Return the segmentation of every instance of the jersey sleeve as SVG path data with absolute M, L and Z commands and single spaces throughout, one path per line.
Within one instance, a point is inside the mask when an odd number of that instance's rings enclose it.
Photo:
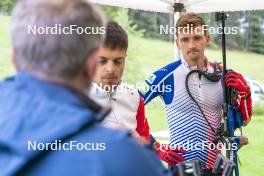
M 141 96 L 140 98 L 139 104 L 138 108 L 136 118 L 137 123 L 136 132 L 143 138 L 148 141 L 150 141 L 150 133 L 148 122 L 146 117 L 145 116 L 144 102 Z
M 139 92 L 143 99 L 145 105 L 153 99 L 158 96 L 162 96 L 160 97 L 163 98 L 164 92 L 168 91 L 166 90 L 171 90 L 171 87 L 166 87 L 169 86 L 165 84 L 165 82 L 169 77 L 173 77 L 173 71 L 181 64 L 181 60 L 179 60 L 174 62 L 173 62 L 158 70 L 152 74 L 151 75 L 148 79 L 145 80 L 145 83 L 141 88 Z
M 159 70 L 155 72 L 149 77 L 149 78 L 145 80 L 145 84 L 143 85 L 139 91 L 140 96 L 143 98 L 144 102 L 144 104 L 146 104 L 156 97 L 162 95 L 164 91 L 163 90 L 163 83 L 164 85 L 162 78 L 163 75 L 161 75 Z

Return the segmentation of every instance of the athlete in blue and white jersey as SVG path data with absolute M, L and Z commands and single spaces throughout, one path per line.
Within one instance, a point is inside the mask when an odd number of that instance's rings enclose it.
M 189 94 L 186 87 L 186 79 L 191 70 L 198 70 L 207 73 L 214 73 L 214 64 L 208 61 L 204 54 L 205 49 L 209 42 L 209 36 L 206 30 L 205 22 L 201 17 L 194 13 L 186 13 L 180 17 L 176 24 L 177 34 L 176 44 L 181 51 L 183 58 L 169 64 L 153 73 L 150 78 L 145 81 L 149 90 L 140 93 L 146 104 L 159 95 L 165 104 L 166 115 L 170 133 L 170 143 L 171 147 L 182 147 L 188 151 L 182 155 L 187 160 L 197 159 L 201 162 L 205 175 L 211 175 L 213 166 L 217 156 L 220 152 L 219 147 L 213 144 L 216 137 L 216 132 L 220 125 L 222 114 L 223 91 L 221 81 L 211 82 L 199 73 L 194 73 L 190 75 L 188 80 Z M 251 112 L 251 103 L 250 92 L 242 75 L 233 72 L 227 76 L 226 82 L 227 86 L 232 86 L 239 92 L 238 105 L 244 120 L 244 126 L 250 120 Z M 241 101 L 240 96 L 243 97 Z
M 145 104 L 146 104 L 159 95 L 165 104 L 167 120 L 170 132 L 171 147 L 177 146 L 184 147 L 188 152 L 182 156 L 187 160 L 196 159 L 200 160 L 203 167 L 208 166 L 209 168 L 213 165 L 219 151 L 215 150 L 210 150 L 207 145 L 212 142 L 215 136 L 213 131 L 212 131 L 195 103 L 191 99 L 187 92 L 185 85 L 186 76 L 192 69 L 196 69 L 196 67 L 189 67 L 185 60 L 181 59 L 165 66 L 152 74 L 150 78 L 146 82 L 150 88 L 146 93 L 142 93 Z M 191 93 L 201 107 L 209 122 L 215 130 L 219 127 L 222 113 L 222 89 L 221 82 L 213 83 L 195 73 L 190 76 L 189 81 L 189 88 Z M 209 72 L 213 72 L 212 64 L 207 63 L 207 64 L 203 69 Z

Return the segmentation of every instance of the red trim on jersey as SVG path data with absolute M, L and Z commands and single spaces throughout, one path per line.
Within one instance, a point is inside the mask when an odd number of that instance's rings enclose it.
M 145 116 L 144 102 L 141 96 L 140 98 L 139 104 L 138 108 L 136 118 L 137 123 L 136 132 L 142 137 L 148 141 L 150 141 L 150 137 L 149 128 L 148 122 Z
M 215 63 L 208 61 L 208 65 L 213 68 L 214 68 L 215 64 Z M 219 65 L 221 70 L 223 70 L 223 66 L 221 65 Z
M 208 63 L 209 67 L 210 67 L 214 68 L 215 64 L 215 63 L 208 61 Z M 219 64 L 221 70 L 223 71 L 223 66 Z M 221 84 L 223 87 L 223 82 L 221 80 Z

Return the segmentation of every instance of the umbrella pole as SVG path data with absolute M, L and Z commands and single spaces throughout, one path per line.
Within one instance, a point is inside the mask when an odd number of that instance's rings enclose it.
M 176 27 L 176 23 L 178 19 L 179 19 L 182 14 L 182 13 L 186 11 L 183 3 L 180 3 L 180 0 L 176 0 L 173 5 L 173 9 L 174 13 L 173 12 L 174 23 L 174 27 Z M 176 32 L 177 34 L 177 29 L 174 31 L 176 31 L 174 35 L 174 59 L 177 60 L 181 58 L 180 51 L 180 50 L 177 46 L 176 41 L 177 37 Z
M 175 46 L 174 50 L 174 54 L 175 58 L 173 59 L 177 60 L 181 58 L 180 51 L 180 50 L 177 45 L 176 41 L 177 37 L 176 33 L 177 33 L 177 30 L 174 31 L 176 31 L 174 34 L 174 48 Z M 176 23 L 180 16 L 181 16 L 181 12 L 174 12 L 173 17 L 174 15 L 174 25 L 176 28 Z

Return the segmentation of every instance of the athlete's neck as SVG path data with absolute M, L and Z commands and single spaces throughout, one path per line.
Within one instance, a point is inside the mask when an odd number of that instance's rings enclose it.
M 203 70 L 203 68 L 207 66 L 207 58 L 205 57 L 202 58 L 196 61 L 190 60 L 185 59 L 187 60 L 185 60 L 190 68 L 193 67 L 197 67 L 198 70 Z

